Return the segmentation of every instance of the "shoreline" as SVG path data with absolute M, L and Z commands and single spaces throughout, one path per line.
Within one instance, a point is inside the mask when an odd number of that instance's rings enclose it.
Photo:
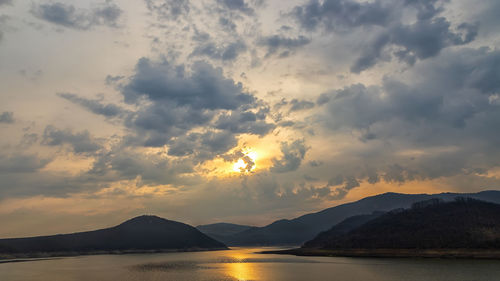
M 79 256 L 100 255 L 115 255 L 138 254 L 172 253 L 189 252 L 219 251 L 226 250 L 231 250 L 227 247 L 225 248 L 200 248 L 178 249 L 167 249 L 145 250 L 118 250 L 96 251 L 90 251 L 80 252 L 76 251 L 58 252 L 46 252 L 24 253 L 16 253 L 12 254 L 8 253 L 0 253 L 0 264 L 4 263 L 33 261 L 51 259 L 56 258 L 75 257 Z
M 500 259 L 500 249 L 336 249 L 332 250 L 328 249 L 314 249 L 296 248 L 296 249 L 269 251 L 262 251 L 261 254 L 276 254 L 285 255 L 308 256 L 344 257 L 375 258 L 433 258 L 456 259 Z

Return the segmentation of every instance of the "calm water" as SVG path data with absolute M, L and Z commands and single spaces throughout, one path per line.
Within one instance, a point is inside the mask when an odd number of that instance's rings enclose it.
M 85 256 L 24 262 L 0 264 L 0 281 L 20 280 L 25 281 L 31 280 L 56 281 L 63 280 L 108 281 L 123 281 L 174 280 L 183 281 L 228 280 L 261 280 L 278 281 L 311 280 L 388 281 L 397 280 L 414 281 L 485 281 L 500 280 L 500 261 L 417 259 L 386 259 L 311 257 L 303 257 L 254 254 L 264 249 L 252 248 L 236 248 L 226 251 L 183 253 Z

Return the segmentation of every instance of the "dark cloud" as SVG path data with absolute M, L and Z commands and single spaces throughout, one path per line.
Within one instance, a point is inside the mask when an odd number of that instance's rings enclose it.
M 297 20 L 302 27 L 308 30 L 314 30 L 320 27 L 329 30 L 341 30 L 347 28 L 357 27 L 367 25 L 374 25 L 385 26 L 394 18 L 393 11 L 396 7 L 392 3 L 381 1 L 366 2 L 362 3 L 350 0 L 326 0 L 322 2 L 315 0 L 310 0 L 308 3 L 294 8 L 292 14 Z
M 229 114 L 222 114 L 215 122 L 215 127 L 219 129 L 226 130 L 232 132 L 236 134 L 245 133 L 253 134 L 263 136 L 267 134 L 275 128 L 275 125 L 267 122 L 259 117 L 258 114 L 254 113 L 250 111 L 234 111 Z
M 12 4 L 13 1 L 11 0 L 0 0 L 0 6 L 10 4 Z
M 290 108 L 290 112 L 304 110 L 310 109 L 314 107 L 316 105 L 312 102 L 304 100 L 292 99 L 290 102 L 291 106 Z
M 271 35 L 273 36 L 262 37 L 258 42 L 258 44 L 267 48 L 267 52 L 266 55 L 267 57 L 275 54 L 279 52 L 279 57 L 285 57 L 289 56 L 291 52 L 310 43 L 312 40 L 301 35 L 295 38 L 291 38 L 278 35 Z
M 131 128 L 135 134 L 127 137 L 130 143 L 138 143 L 146 146 L 159 147 L 164 145 L 173 137 L 186 135 L 192 128 L 208 125 L 213 118 L 215 112 L 208 110 L 197 110 L 188 106 L 180 107 L 176 107 L 167 103 L 163 103 L 157 102 L 141 108 L 127 117 L 125 121 L 125 126 Z
M 79 133 L 74 133 L 69 129 L 64 130 L 60 130 L 52 126 L 47 126 L 44 131 L 43 136 L 42 144 L 50 146 L 60 146 L 66 144 L 70 145 L 74 153 L 92 153 L 98 151 L 101 147 L 90 135 L 89 131 L 83 131 Z
M 388 182 L 399 183 L 409 180 L 432 179 L 460 175 L 467 171 L 473 171 L 499 166 L 500 152 L 496 147 L 500 140 L 500 134 L 496 129 L 500 124 L 500 115 L 499 106 L 495 101 L 500 88 L 499 78 L 500 60 L 500 52 L 486 48 L 470 49 L 463 48 L 455 51 L 448 50 L 436 58 L 423 62 L 399 79 L 385 78 L 382 86 L 367 87 L 360 84 L 354 85 L 323 95 L 328 97 L 324 105 L 327 114 L 319 118 L 327 127 L 338 132 L 353 130 L 359 134 L 361 142 L 358 149 L 365 154 L 351 151 L 338 157 L 345 160 L 351 158 L 351 165 L 346 162 L 328 165 L 342 168 L 352 165 L 352 169 L 357 166 L 356 154 L 369 171 L 361 176 L 373 184 L 381 178 Z M 355 176 L 358 180 L 362 173 Z M 409 81 L 405 77 L 413 77 Z
M 360 185 L 359 181 L 353 176 L 350 176 L 344 177 L 340 175 L 338 176 L 330 179 L 326 187 L 329 191 L 328 195 L 329 199 L 335 200 L 339 200 L 344 198 L 348 194 L 350 190 L 356 187 L 359 187 Z M 332 190 L 333 186 L 339 186 L 337 187 Z
M 19 173 L 29 173 L 34 172 L 46 166 L 50 161 L 49 159 L 40 159 L 37 155 L 31 154 L 15 154 L 11 155 L 0 155 L 0 174 Z
M 5 123 L 10 124 L 14 123 L 14 113 L 12 112 L 7 112 L 7 111 L 0 114 L 0 123 Z
M 123 11 L 111 0 L 107 0 L 104 2 L 91 9 L 83 9 L 77 8 L 71 4 L 68 4 L 60 2 L 54 2 L 43 4 L 33 4 L 31 11 L 32 14 L 38 18 L 60 26 L 80 30 L 88 30 L 96 26 L 101 26 L 118 27 L 118 21 Z
M 217 132 L 210 131 L 201 135 L 201 143 L 203 146 L 203 150 L 209 153 L 216 155 L 222 154 L 226 152 L 237 145 L 237 140 L 233 134 L 229 132 L 225 131 Z
M 135 110 L 126 111 L 120 106 L 112 104 L 102 104 L 101 100 L 86 99 L 73 94 L 64 93 L 58 95 L 94 113 L 123 120 L 127 133 L 123 139 L 122 147 L 148 146 L 153 147 L 167 147 L 168 155 L 188 159 L 192 166 L 224 154 L 238 145 L 237 136 L 241 134 L 252 134 L 263 136 L 274 129 L 275 125 L 266 121 L 269 111 L 265 103 L 245 91 L 241 84 L 225 77 L 220 68 L 215 68 L 206 62 L 197 62 L 187 69 L 184 65 L 174 65 L 164 60 L 155 62 L 143 57 L 137 64 L 133 75 L 128 78 L 120 78 L 121 83 L 117 85 L 123 96 L 126 103 L 133 105 Z M 71 132 L 65 132 L 65 139 L 70 139 Z M 44 141 L 51 144 L 56 141 Z
M 229 10 L 236 11 L 251 15 L 254 14 L 254 9 L 249 6 L 245 1 L 246 0 L 217 0 L 219 4 Z
M 296 170 L 300 167 L 301 163 L 305 156 L 306 152 L 309 148 L 305 146 L 305 140 L 296 140 L 292 142 L 281 142 L 281 151 L 283 155 L 280 159 L 275 159 L 277 158 L 272 159 L 273 165 L 270 169 L 272 172 L 279 173 L 291 172 Z
M 238 142 L 234 135 L 230 132 L 224 131 L 208 131 L 202 134 L 198 133 L 191 133 L 186 136 L 178 137 L 169 141 L 168 146 L 169 146 L 168 153 L 169 155 L 178 156 L 188 156 L 190 155 L 195 157 L 197 161 L 201 161 L 211 159 L 219 155 L 224 154 L 236 146 Z
M 418 75 L 425 77 L 409 85 L 394 79 L 385 78 L 382 87 L 375 86 L 367 87 L 361 84 L 353 85 L 330 94 L 327 103 L 328 111 L 336 116 L 327 122 L 334 127 L 346 126 L 360 128 L 367 128 L 378 122 L 388 122 L 395 118 L 414 123 L 423 121 L 432 124 L 436 122 L 443 123 L 448 126 L 462 128 L 468 119 L 474 117 L 478 112 L 494 110 L 495 106 L 489 103 L 490 97 L 500 90 L 500 86 L 498 69 L 500 65 L 500 56 L 498 52 L 482 48 L 477 50 L 469 49 L 453 52 L 441 57 L 437 60 L 424 65 L 418 69 Z
M 177 20 L 179 17 L 188 15 L 190 11 L 190 1 L 186 0 L 144 0 L 149 11 L 154 14 L 161 19 L 168 19 Z
M 163 153 L 144 153 L 133 148 L 120 144 L 104 152 L 98 154 L 91 169 L 80 177 L 87 182 L 93 183 L 96 182 L 111 182 L 123 180 L 136 180 L 138 187 L 146 185 L 160 185 L 173 184 L 180 187 L 197 183 L 200 183 L 200 176 L 194 173 L 193 168 L 195 165 L 190 158 L 174 160 Z
M 96 114 L 101 115 L 108 117 L 116 117 L 128 113 L 127 111 L 120 107 L 114 104 L 102 104 L 100 100 L 82 98 L 75 94 L 69 93 L 58 93 L 57 95 L 71 102 L 81 106 L 90 111 Z
M 228 31 L 233 31 L 233 33 L 236 29 L 236 24 L 232 20 L 225 17 L 220 17 L 219 19 L 219 23 L 223 29 L 227 30 Z
M 330 96 L 327 94 L 321 94 L 318 98 L 316 102 L 318 106 L 319 105 L 322 105 L 326 103 L 330 100 Z
M 243 92 L 242 85 L 224 77 L 220 68 L 214 68 L 206 62 L 196 62 L 191 68 L 188 73 L 183 65 L 172 65 L 165 61 L 158 63 L 154 63 L 143 57 L 136 66 L 136 72 L 128 84 L 124 86 L 123 91 L 125 102 L 130 103 L 138 103 L 141 98 L 146 98 L 152 101 L 171 104 L 178 106 L 188 106 L 196 110 L 235 109 L 243 105 L 254 103 L 255 99 L 252 95 Z
M 247 47 L 244 42 L 240 41 L 233 42 L 228 44 L 218 45 L 214 42 L 208 41 L 209 42 L 204 42 L 196 47 L 191 54 L 191 56 L 203 56 L 208 57 L 212 59 L 226 61 L 232 61 L 236 59 L 239 55 L 247 50 Z
M 464 45 L 474 40 L 478 32 L 478 24 L 460 23 L 455 31 L 451 29 L 452 24 L 444 17 L 439 16 L 444 9 L 437 5 L 442 2 L 436 0 L 400 1 L 387 1 L 359 2 L 351 0 L 327 0 L 321 3 L 317 0 L 312 0 L 305 4 L 294 8 L 292 15 L 297 20 L 301 27 L 307 30 L 315 30 L 320 28 L 328 32 L 342 33 L 351 31 L 356 28 L 362 27 L 369 31 L 366 38 L 362 39 L 362 52 L 360 56 L 351 67 L 351 71 L 357 73 L 372 67 L 383 58 L 390 54 L 411 65 L 417 61 L 436 56 L 443 49 L 451 46 Z M 416 11 L 416 21 L 407 25 L 404 17 L 410 11 Z M 368 39 L 371 34 L 375 34 L 374 38 Z
M 381 34 L 373 40 L 372 44 L 367 45 L 361 56 L 354 64 L 351 68 L 352 72 L 358 73 L 375 65 L 381 57 L 385 47 L 392 44 L 403 49 L 393 53 L 399 59 L 411 65 L 418 59 L 422 60 L 438 55 L 442 49 L 451 46 L 467 44 L 476 38 L 479 26 L 465 23 L 459 25 L 458 30 L 463 33 L 455 33 L 450 30 L 450 24 L 444 17 L 439 17 L 431 20 L 420 20 L 411 25 L 400 25 L 392 28 Z
M 140 135 L 147 138 L 145 143 L 154 146 L 161 146 L 173 137 L 186 135 L 193 127 L 204 126 L 210 128 L 212 120 L 220 110 L 228 112 L 220 115 L 214 125 L 215 128 L 235 133 L 265 134 L 271 126 L 261 119 L 257 114 L 246 109 L 257 108 L 257 101 L 254 96 L 243 91 L 242 85 L 224 77 L 221 70 L 203 62 L 195 63 L 188 72 L 183 65 L 177 66 L 166 62 L 154 63 L 146 59 L 141 59 L 137 65 L 135 74 L 122 89 L 123 94 L 126 102 L 139 104 L 144 98 L 152 103 L 141 108 L 126 120 L 126 126 L 140 130 Z M 240 122 L 235 126 L 231 126 L 234 122 Z

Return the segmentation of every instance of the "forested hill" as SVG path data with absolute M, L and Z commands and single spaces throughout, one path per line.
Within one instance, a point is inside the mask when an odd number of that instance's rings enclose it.
M 371 220 L 353 229 L 346 233 L 338 232 L 338 226 L 331 229 L 305 244 L 305 248 L 309 247 L 325 249 L 483 249 L 500 249 L 500 205 L 468 198 L 459 198 L 451 202 L 444 202 L 438 199 L 416 203 L 409 209 L 403 209 L 392 211 Z

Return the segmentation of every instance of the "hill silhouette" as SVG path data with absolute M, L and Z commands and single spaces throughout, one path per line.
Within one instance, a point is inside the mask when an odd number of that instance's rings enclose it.
M 255 227 L 230 235 L 216 236 L 227 245 L 238 246 L 260 245 L 264 246 L 279 245 L 301 245 L 305 242 L 312 239 L 319 233 L 327 230 L 347 218 L 352 216 L 368 214 L 378 211 L 386 212 L 398 208 L 409 208 L 413 203 L 430 199 L 437 198 L 447 201 L 451 201 L 460 196 L 473 198 L 496 203 L 500 203 L 500 191 L 483 191 L 483 192 L 467 194 L 454 193 L 428 194 L 410 194 L 386 193 L 365 198 L 355 202 L 344 204 L 323 210 L 319 212 L 308 214 L 289 220 L 285 219 L 276 221 L 264 227 Z
M 343 222 L 335 226 L 328 231 L 320 234 L 314 239 L 304 244 L 303 248 L 340 249 L 500 249 L 500 205 L 468 198 L 458 198 L 454 201 L 446 202 L 437 199 L 416 203 L 409 209 L 392 211 L 372 219 L 366 216 L 351 218 L 360 222 L 364 219 L 369 219 L 364 223 L 347 231 L 339 231 L 349 220 Z
M 242 225 L 229 223 L 215 223 L 213 224 L 209 224 L 196 226 L 196 228 L 205 234 L 217 240 L 222 241 L 227 237 L 246 230 L 253 228 L 253 226 Z
M 67 234 L 61 234 L 50 236 L 44 236 L 25 238 L 0 239 L 0 253 L 14 255 L 18 254 L 51 253 L 78 253 L 78 254 L 95 252 L 165 250 L 195 250 L 225 249 L 227 248 L 224 244 L 209 237 L 193 227 L 179 222 L 167 220 L 156 216 L 138 216 L 114 227 L 92 231 Z
M 330 230 L 319 233 L 313 240 L 308 241 L 304 243 L 303 248 L 322 248 L 331 241 L 332 241 L 344 235 L 366 223 L 384 214 L 383 212 L 375 212 L 368 215 L 363 215 L 353 216 L 346 219 L 331 228 Z

